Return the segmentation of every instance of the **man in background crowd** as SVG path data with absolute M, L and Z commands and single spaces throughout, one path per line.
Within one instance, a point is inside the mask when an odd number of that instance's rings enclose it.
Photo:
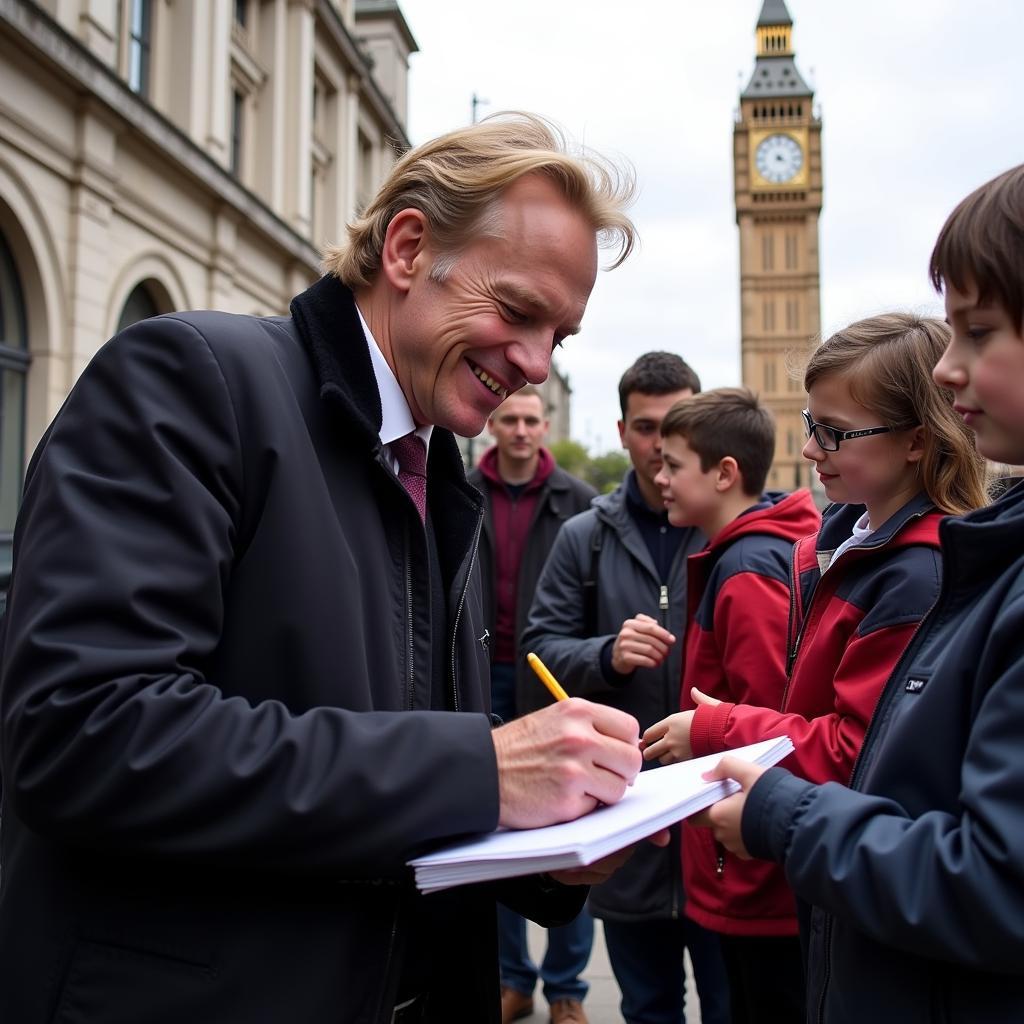
M 597 491 L 558 467 L 544 442 L 549 426 L 540 390 L 528 385 L 502 403 L 490 416 L 487 426 L 495 442 L 468 478 L 484 495 L 485 515 L 479 553 L 483 585 L 483 608 L 490 641 L 492 711 L 506 722 L 551 703 L 552 697 L 527 666 L 519 641 L 542 566 L 563 522 L 587 508 Z M 547 930 L 547 950 L 538 971 L 527 948 L 526 921 L 521 915 L 499 904 L 498 909 L 502 1012 L 502 1024 L 528 1016 L 534 1011 L 533 992 L 539 975 L 554 1024 L 587 1024 L 582 1004 L 589 987 L 581 975 L 590 957 L 594 922 L 585 908 L 572 923 Z

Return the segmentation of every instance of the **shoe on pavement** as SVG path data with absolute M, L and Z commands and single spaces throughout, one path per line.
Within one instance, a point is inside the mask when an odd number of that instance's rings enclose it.
M 550 1024 L 590 1024 L 584 1012 L 582 1004 L 579 1000 L 568 998 L 554 1000 L 550 1005 Z
M 532 996 L 521 992 L 511 987 L 501 986 L 501 1018 L 502 1024 L 510 1024 L 514 1021 L 524 1018 L 533 1014 L 534 1010 L 534 1002 Z

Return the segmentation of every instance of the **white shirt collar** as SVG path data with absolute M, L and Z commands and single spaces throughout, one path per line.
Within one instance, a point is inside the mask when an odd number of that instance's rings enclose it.
M 380 432 L 381 443 L 388 444 L 414 431 L 424 442 L 428 449 L 433 425 L 417 427 L 404 394 L 395 376 L 357 305 L 357 312 L 366 339 L 380 397 L 382 410 L 382 422 Z

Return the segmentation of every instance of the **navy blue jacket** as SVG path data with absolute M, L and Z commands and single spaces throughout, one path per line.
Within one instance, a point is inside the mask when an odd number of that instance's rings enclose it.
M 1024 1018 L 1024 753 L 1024 488 L 1018 487 L 992 506 L 940 524 L 944 577 L 939 597 L 886 684 L 848 788 L 832 783 L 815 787 L 776 767 L 765 774 L 751 790 L 742 821 L 745 844 L 754 855 L 781 861 L 797 895 L 815 905 L 809 941 L 808 1019 L 835 1024 L 869 1021 L 954 1021 L 1016 1024 Z

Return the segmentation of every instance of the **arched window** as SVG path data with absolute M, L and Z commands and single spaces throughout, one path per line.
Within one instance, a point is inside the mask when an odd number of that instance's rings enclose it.
M 159 315 L 161 311 L 151 289 L 143 282 L 134 287 L 126 300 L 117 325 L 118 333 L 138 321 Z
M 23 289 L 12 252 L 4 235 L 0 231 L 0 539 L 12 533 L 21 495 L 23 468 L 26 377 L 30 358 L 29 354 L 27 320 Z M 0 578 L 5 579 L 9 565 L 0 567 Z M 0 558 L 9 557 L 9 546 L 0 550 Z

